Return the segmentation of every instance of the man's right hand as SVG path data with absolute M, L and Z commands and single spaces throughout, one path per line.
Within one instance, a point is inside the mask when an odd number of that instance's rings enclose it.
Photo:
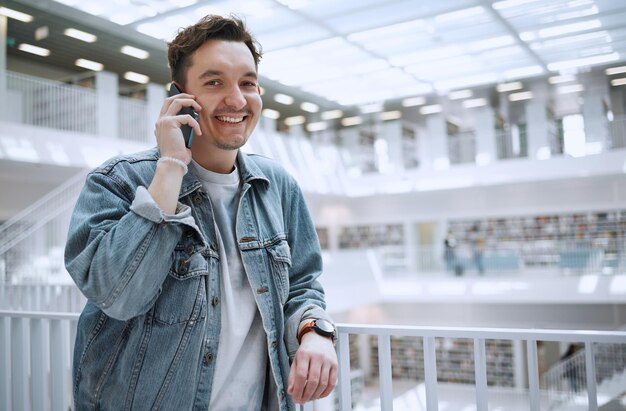
M 160 152 L 163 157 L 171 157 L 179 159 L 188 165 L 191 160 L 191 150 L 186 147 L 180 127 L 183 125 L 188 125 L 193 128 L 196 135 L 201 135 L 202 133 L 198 122 L 189 115 L 178 115 L 183 107 L 191 107 L 197 112 L 201 111 L 202 107 L 196 102 L 193 95 L 181 93 L 174 96 L 169 97 L 165 100 L 155 126 L 155 135 Z

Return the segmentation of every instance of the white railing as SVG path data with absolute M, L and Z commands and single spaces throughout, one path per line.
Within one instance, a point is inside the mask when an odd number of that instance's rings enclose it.
M 128 97 L 119 97 L 118 104 L 118 137 L 124 139 L 148 143 L 155 143 L 156 141 L 151 133 L 149 133 L 147 120 L 148 116 L 147 109 L 147 105 L 145 101 Z
M 450 164 L 474 163 L 476 154 L 476 139 L 474 131 L 469 131 L 448 136 L 448 153 Z
M 5 117 L 8 121 L 68 131 L 90 134 L 96 134 L 97 126 L 96 95 L 95 90 L 61 82 L 49 80 L 18 73 L 0 71 L 0 76 L 6 76 L 7 97 L 5 96 L 7 113 Z
M 584 349 L 580 349 L 568 358 L 559 362 L 549 369 L 541 378 L 541 387 L 548 391 L 552 404 L 560 404 L 570 402 L 586 390 L 587 384 L 585 376 L 586 354 Z M 602 387 L 608 396 L 620 394 L 626 385 L 626 344 L 598 344 L 594 353 L 594 360 L 596 367 L 596 381 L 600 392 Z M 620 388 L 613 392 L 611 383 L 613 379 L 619 380 Z
M 81 312 L 85 305 L 86 299 L 75 284 L 45 284 L 0 284 L 0 310 L 13 311 L 31 311 L 54 312 L 63 312 L 74 313 Z M 67 280 L 72 281 L 68 275 Z
M 340 324 L 338 330 L 339 379 L 337 390 L 340 411 L 353 410 L 351 379 L 355 371 L 351 370 L 349 338 L 360 335 L 375 336 L 378 342 L 377 360 L 379 365 L 378 388 L 380 399 L 380 410 L 392 410 L 394 401 L 392 371 L 392 336 L 414 337 L 423 339 L 424 404 L 417 402 L 410 410 L 438 410 L 440 401 L 438 387 L 437 375 L 438 361 L 436 348 L 438 338 L 467 339 L 473 340 L 473 358 L 475 383 L 472 387 L 475 393 L 473 402 L 478 411 L 488 411 L 490 395 L 502 389 L 489 388 L 487 384 L 488 357 L 486 347 L 487 339 L 522 341 L 526 343 L 528 379 L 528 390 L 511 390 L 526 397 L 528 406 L 524 410 L 538 411 L 544 394 L 540 389 L 537 341 L 582 342 L 585 346 L 585 370 L 588 411 L 598 411 L 597 363 L 595 353 L 597 344 L 626 344 L 626 332 L 467 328 L 391 326 Z M 74 314 L 0 311 L 0 409 L 13 410 L 33 410 L 50 409 L 54 411 L 72 409 L 71 390 L 71 361 L 78 317 Z M 303 410 L 312 410 L 313 406 L 309 404 Z
M 0 226 L 0 259 L 3 263 L 0 268 L 0 282 L 49 281 L 51 276 L 63 276 L 65 272 L 63 266 L 63 250 L 66 240 L 72 210 L 80 192 L 86 175 L 86 171 L 76 175 L 22 211 Z
M 611 149 L 621 149 L 626 148 L 626 116 L 616 116 L 609 124 L 611 140 L 611 144 L 610 145 Z
M 509 128 L 505 129 L 499 129 L 495 131 L 496 147 L 498 159 L 503 159 L 527 157 L 527 142 L 525 133 L 515 132 Z

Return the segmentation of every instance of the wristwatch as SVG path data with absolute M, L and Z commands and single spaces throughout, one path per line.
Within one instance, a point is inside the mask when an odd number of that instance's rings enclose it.
M 336 331 L 334 326 L 331 322 L 321 319 L 317 319 L 306 322 L 299 331 L 297 338 L 299 344 L 300 343 L 303 335 L 308 332 L 313 331 L 320 335 L 324 337 L 330 338 L 335 344 L 336 336 Z

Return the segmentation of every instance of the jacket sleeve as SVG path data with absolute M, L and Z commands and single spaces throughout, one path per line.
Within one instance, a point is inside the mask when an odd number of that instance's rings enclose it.
M 176 215 L 171 216 L 145 211 L 151 208 L 144 205 L 134 207 L 131 191 L 128 186 L 109 174 L 94 172 L 89 175 L 77 202 L 71 220 L 65 252 L 65 262 L 67 270 L 81 291 L 88 299 L 109 316 L 121 320 L 126 320 L 145 313 L 154 305 L 172 263 L 174 249 L 183 231 L 185 224 L 195 226 L 189 207 L 179 204 Z
M 325 310 L 326 306 L 324 290 L 317 279 L 322 273 L 322 256 L 317 234 L 300 188 L 293 180 L 284 210 L 285 216 L 285 225 L 291 254 L 292 264 L 289 275 L 290 287 L 288 298 L 284 308 L 285 320 L 285 339 L 290 359 L 294 356 L 298 348 L 297 335 L 298 327 L 301 321 L 312 318 L 332 321 Z

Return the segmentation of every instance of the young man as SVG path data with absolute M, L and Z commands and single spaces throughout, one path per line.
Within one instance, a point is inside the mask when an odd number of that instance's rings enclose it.
M 66 251 L 66 268 L 89 301 L 79 320 L 74 357 L 74 392 L 76 409 L 129 410 L 293 410 L 296 404 L 327 396 L 335 386 L 337 365 L 334 343 L 334 328 L 325 312 L 324 292 L 317 280 L 322 268 L 318 240 L 298 184 L 273 160 L 240 152 L 258 122 L 262 106 L 257 76 L 260 51 L 240 20 L 209 16 L 180 32 L 169 45 L 168 57 L 173 81 L 183 93 L 165 99 L 155 130 L 158 149 L 112 159 L 89 174 L 73 214 Z M 191 150 L 186 148 L 180 126 L 190 125 L 196 133 Z M 192 107 L 199 115 L 197 122 L 192 116 L 178 114 L 183 107 Z

